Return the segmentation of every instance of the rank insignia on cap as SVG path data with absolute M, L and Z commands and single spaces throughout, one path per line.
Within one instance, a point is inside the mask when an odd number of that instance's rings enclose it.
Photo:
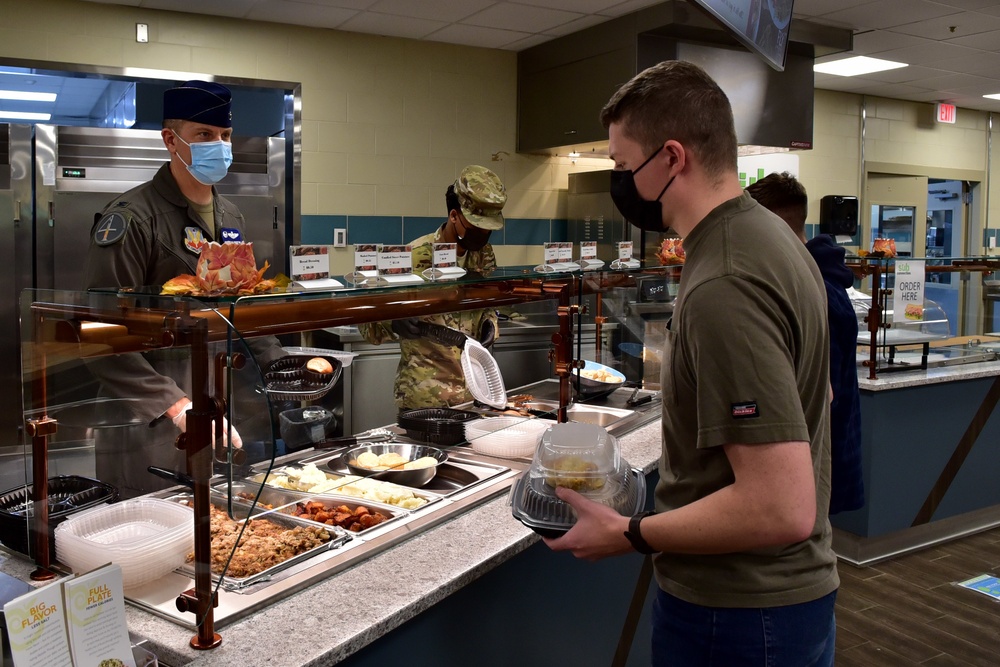
M 99 246 L 109 246 L 119 241 L 124 237 L 128 227 L 129 221 L 128 217 L 119 212 L 112 212 L 106 214 L 99 220 L 94 229 L 93 240 Z
M 207 242 L 201 229 L 195 226 L 189 226 L 184 228 L 184 245 L 186 249 L 195 254 L 200 254 Z
M 758 418 L 760 415 L 757 403 L 755 402 L 732 403 L 732 417 L 735 419 L 741 419 Z
M 233 228 L 222 228 L 220 235 L 222 243 L 238 242 L 242 242 L 243 240 L 242 234 L 239 229 Z

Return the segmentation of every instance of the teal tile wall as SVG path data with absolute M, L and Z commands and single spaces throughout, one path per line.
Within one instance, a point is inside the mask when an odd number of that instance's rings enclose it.
M 348 244 L 367 243 L 399 244 L 411 241 L 435 230 L 445 221 L 443 217 L 406 216 L 322 215 L 302 215 L 301 220 L 301 244 L 332 244 L 334 228 L 347 228 Z M 568 239 L 568 221 L 564 219 L 536 219 L 507 217 L 504 228 L 493 233 L 490 240 L 493 245 L 538 245 L 550 241 L 564 241 Z
M 334 243 L 334 229 L 347 227 L 347 216 L 341 215 L 311 215 L 302 217 L 302 230 L 300 243 L 311 245 L 328 245 Z

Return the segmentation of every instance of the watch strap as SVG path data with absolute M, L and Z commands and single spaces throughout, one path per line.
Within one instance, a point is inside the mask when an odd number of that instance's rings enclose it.
M 657 553 L 657 550 L 651 547 L 642 536 L 640 526 L 641 520 L 656 513 L 652 511 L 648 511 L 630 517 L 628 530 L 624 534 L 635 550 L 640 553 L 647 555 Z

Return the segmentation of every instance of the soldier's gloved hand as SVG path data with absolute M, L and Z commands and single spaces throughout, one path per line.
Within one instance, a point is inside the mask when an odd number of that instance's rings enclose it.
M 415 318 L 405 318 L 391 321 L 391 329 L 400 339 L 417 339 L 421 338 L 419 326 L 419 321 Z
M 492 320 L 487 320 L 482 323 L 478 338 L 479 342 L 486 348 L 489 349 L 495 341 L 497 332 L 496 325 Z
M 189 399 L 181 408 L 179 412 L 171 419 L 173 423 L 182 433 L 186 433 L 186 419 L 187 413 L 192 407 L 192 403 Z M 242 448 L 243 444 L 242 439 L 234 426 L 231 430 L 232 442 L 233 446 L 238 449 Z M 223 443 L 227 442 L 230 432 L 228 421 L 223 416 L 222 421 L 222 431 Z M 213 421 L 213 441 L 214 439 L 214 419 Z

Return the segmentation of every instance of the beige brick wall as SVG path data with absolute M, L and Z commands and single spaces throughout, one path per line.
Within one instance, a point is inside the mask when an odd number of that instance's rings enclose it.
M 302 214 L 440 215 L 443 189 L 466 163 L 487 164 L 501 176 L 510 191 L 509 215 L 516 217 L 565 218 L 566 173 L 573 170 L 569 159 L 516 155 L 516 54 L 512 52 L 155 10 L 71 0 L 0 0 L 0 58 L 113 67 L 134 67 L 302 83 Z M 137 21 L 149 24 L 149 44 L 137 44 L 133 38 Z M 490 156 L 503 152 L 495 162 Z

